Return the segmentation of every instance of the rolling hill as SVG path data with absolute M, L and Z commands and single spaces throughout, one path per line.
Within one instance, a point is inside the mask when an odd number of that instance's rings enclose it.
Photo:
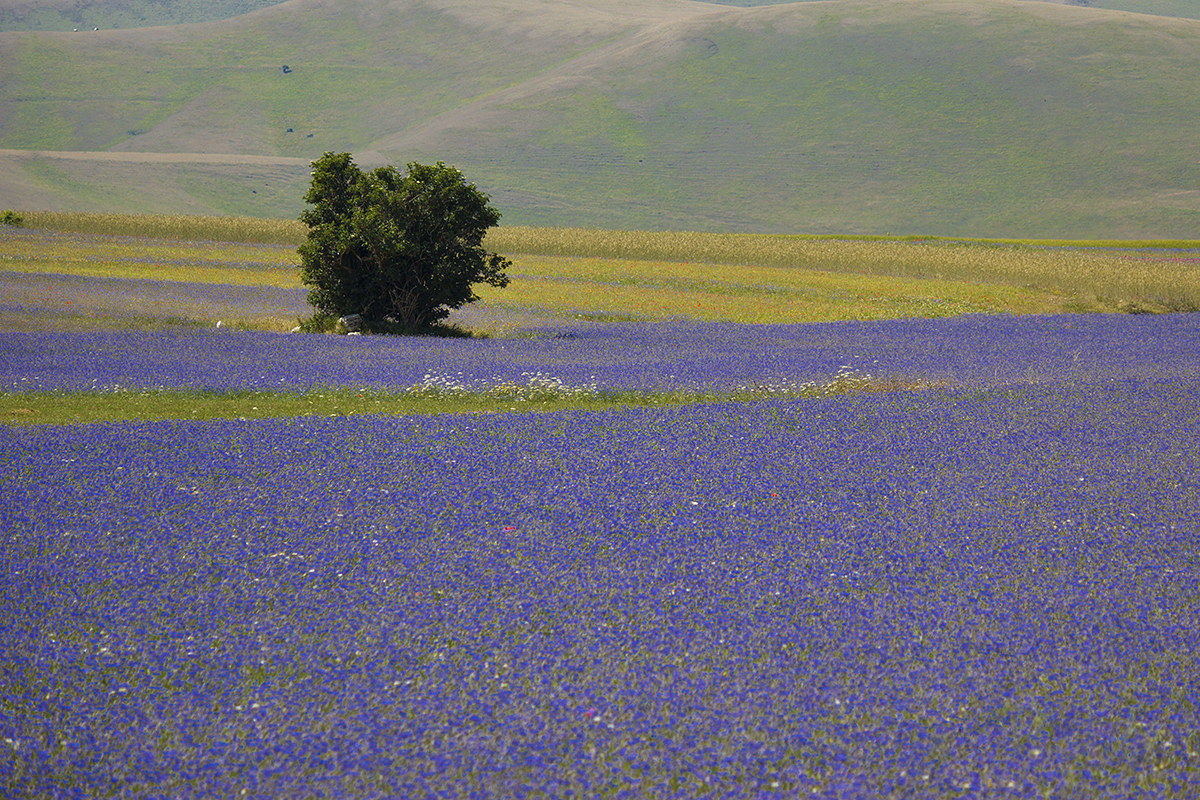
M 124 28 L 206 21 L 229 18 L 281 2 L 281 0 L 0 0 L 0 30 L 62 30 L 102 28 Z
M 121 31 L 0 33 L 0 207 L 296 215 L 311 159 L 326 150 L 351 150 L 363 164 L 442 160 L 456 164 L 492 196 L 508 223 L 632 228 L 1103 237 L 1191 236 L 1200 228 L 1200 158 L 1192 125 L 1200 115 L 1200 21 L 1016 0 L 841 0 L 741 7 L 671 0 L 290 0 L 231 20 Z
M 208 21 L 229 18 L 280 3 L 286 0 L 0 0 L 0 31 L 15 30 L 71 30 L 76 27 L 88 30 L 96 26 L 102 29 L 141 27 Z M 1155 15 L 1200 18 L 1200 0 L 1045 0 L 1075 5 L 1120 10 Z M 706 0 L 712 4 L 748 7 L 780 4 L 787 0 Z

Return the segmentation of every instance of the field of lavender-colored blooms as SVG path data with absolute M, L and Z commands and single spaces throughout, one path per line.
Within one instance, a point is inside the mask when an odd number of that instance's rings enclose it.
M 576 325 L 546 337 L 463 341 L 443 338 L 359 337 L 241 332 L 229 334 L 140 331 L 77 333 L 0 333 L 0 390 L 183 387 L 304 390 L 321 386 L 350 386 L 398 389 L 419 385 L 428 375 L 470 389 L 526 380 L 531 375 L 550 376 L 566 384 L 622 389 L 665 390 L 684 387 L 710 391 L 828 379 L 842 371 L 972 385 L 1091 380 L 1126 377 L 1198 377 L 1197 342 L 1200 337 L 1200 313 L 1162 315 L 1089 314 L 1009 316 L 972 315 L 944 318 L 786 325 L 749 325 L 690 322 Z
M 0 377 L 6 390 L 170 386 L 302 390 L 317 385 L 407 387 L 433 374 L 467 390 L 544 374 L 570 385 L 719 389 L 819 380 L 846 370 L 903 376 L 934 388 L 853 396 L 558 413 L 138 422 L 0 428 L 0 787 L 6 796 L 91 797 L 967 797 L 1190 798 L 1200 792 L 1200 398 L 1196 369 L 1198 315 L 982 317 L 776 327 L 681 323 L 576 327 L 549 339 L 385 340 L 254 333 L 0 334 Z

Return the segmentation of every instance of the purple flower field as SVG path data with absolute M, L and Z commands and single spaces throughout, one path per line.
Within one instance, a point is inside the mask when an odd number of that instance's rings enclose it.
M 582 329 L 577 339 L 389 342 L 314 336 L 3 336 L 3 383 L 55 387 L 130 385 L 297 386 L 342 382 L 404 387 L 435 371 L 484 382 L 535 371 L 612 386 L 723 385 L 817 378 L 850 364 L 864 371 L 954 378 L 953 388 L 802 400 L 550 413 L 0 427 L 0 794 L 43 797 L 967 797 L 1190 798 L 1200 794 L 1200 391 L 1195 375 L 1197 315 L 1153 317 L 982 318 L 770 328 L 681 325 Z
M 541 338 L 480 340 L 360 337 L 242 332 L 225 334 L 153 332 L 77 333 L 0 333 L 0 390 L 171 387 L 302 389 L 324 385 L 405 388 L 421 383 L 426 375 L 453 376 L 466 386 L 488 386 L 540 372 L 572 385 L 591 384 L 618 389 L 727 388 L 827 378 L 847 367 L 860 374 L 948 380 L 970 385 L 1198 375 L 1196 342 L 1200 339 L 1200 314 L 987 316 L 770 326 L 686 322 L 581 326 Z

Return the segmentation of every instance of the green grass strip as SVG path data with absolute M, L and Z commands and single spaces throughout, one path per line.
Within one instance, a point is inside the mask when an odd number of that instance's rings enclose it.
M 287 418 L 312 416 L 331 417 L 358 415 L 429 415 L 455 413 L 552 412 L 575 410 L 601 410 L 622 407 L 659 407 L 731 401 L 747 402 L 772 398 L 796 398 L 924 388 L 931 385 L 920 381 L 842 376 L 828 383 L 754 387 L 724 392 L 706 392 L 691 390 L 653 391 L 624 391 L 561 387 L 552 389 L 510 385 L 482 391 L 448 390 L 438 387 L 393 391 L 370 388 L 319 388 L 299 393 L 248 390 L 218 391 L 181 388 L 123 389 L 112 391 L 33 391 L 0 393 L 0 424 L 15 425 L 52 424 L 80 424 L 142 420 L 186 419 L 193 420 Z

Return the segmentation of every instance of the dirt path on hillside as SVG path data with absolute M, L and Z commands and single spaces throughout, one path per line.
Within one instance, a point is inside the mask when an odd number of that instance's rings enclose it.
M 437 144 L 445 131 L 485 127 L 489 118 L 504 114 L 496 107 L 513 103 L 541 93 L 565 92 L 588 80 L 594 80 L 597 68 L 619 61 L 623 54 L 655 46 L 669 47 L 677 39 L 675 35 L 680 29 L 708 20 L 745 13 L 746 8 L 713 6 L 712 10 L 689 11 L 672 20 L 651 25 L 597 46 L 586 52 L 552 67 L 535 76 L 477 98 L 458 107 L 376 140 L 357 153 L 366 161 L 383 163 L 389 160 L 383 153 Z

